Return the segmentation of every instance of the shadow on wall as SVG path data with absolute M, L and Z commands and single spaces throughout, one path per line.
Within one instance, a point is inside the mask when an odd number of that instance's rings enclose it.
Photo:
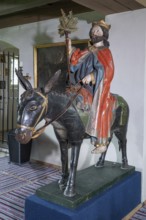
M 50 131 L 46 133 L 44 133 L 35 139 L 33 139 L 32 150 L 31 154 L 33 158 L 31 159 L 34 159 L 42 161 L 46 161 L 47 156 L 48 157 L 50 158 L 54 157 L 55 154 L 59 155 L 60 153 L 59 149 L 59 145 L 56 138 L 55 138 L 53 133 L 52 133 L 51 129 L 47 129 Z M 47 161 L 48 163 L 52 163 L 52 161 Z
M 80 14 L 77 15 L 77 16 L 80 20 L 84 20 L 88 22 L 86 23 L 92 23 L 92 22 L 100 20 L 105 18 L 105 16 L 100 14 L 96 11 L 91 11 L 93 12 L 88 12 Z
M 45 30 L 41 31 L 39 23 L 37 27 L 37 31 L 35 35 L 36 36 L 33 36 L 34 45 L 43 44 L 52 43 L 53 42 L 53 38 L 48 36 L 47 31 L 44 27 L 44 29 Z

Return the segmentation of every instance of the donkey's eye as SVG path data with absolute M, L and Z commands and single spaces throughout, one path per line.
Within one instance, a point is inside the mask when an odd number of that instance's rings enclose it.
M 36 107 L 38 106 L 35 105 L 31 106 L 29 110 L 32 111 L 36 110 L 38 108 Z

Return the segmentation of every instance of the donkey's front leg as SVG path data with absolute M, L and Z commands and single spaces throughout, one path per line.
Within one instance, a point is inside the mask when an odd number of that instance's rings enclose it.
M 69 176 L 66 188 L 64 192 L 64 195 L 68 197 L 72 197 L 76 194 L 75 189 L 75 187 L 76 173 L 78 161 L 80 149 L 81 143 L 77 143 L 72 145 L 71 155 L 70 170 Z
M 66 186 L 69 174 L 68 171 L 68 146 L 67 141 L 60 141 L 60 147 L 61 155 L 62 171 L 61 179 L 58 181 L 59 187 L 61 190 L 64 190 Z
M 105 158 L 107 151 L 107 150 L 103 153 L 102 153 L 99 159 L 95 165 L 95 167 L 99 168 L 104 167 Z
M 105 159 L 108 148 L 112 138 L 113 137 L 109 138 L 107 146 L 107 150 L 103 153 L 101 155 L 99 159 L 95 165 L 95 167 L 99 168 L 104 167 Z

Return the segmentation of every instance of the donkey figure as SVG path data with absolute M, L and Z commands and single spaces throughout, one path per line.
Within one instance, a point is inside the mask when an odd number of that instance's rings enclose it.
M 21 67 L 19 70 L 15 70 L 21 84 L 26 91 L 21 95 L 21 99 L 20 104 L 18 110 L 17 128 L 15 132 L 16 134 L 16 138 L 20 143 L 25 144 L 43 132 L 44 128 L 49 124 L 53 124 L 54 131 L 59 142 L 61 154 L 62 170 L 61 180 L 58 181 L 60 189 L 64 190 L 64 195 L 68 197 L 72 197 L 76 194 L 75 189 L 75 185 L 76 173 L 80 149 L 82 142 L 85 137 L 85 128 L 83 123 L 75 107 L 72 102 L 72 96 L 65 94 L 66 93 L 61 94 L 58 92 L 51 90 L 54 84 L 58 79 L 60 75 L 60 70 L 56 72 L 46 85 L 42 92 L 41 88 L 33 89 L 31 83 L 23 76 Z M 125 169 L 128 167 L 128 164 L 126 152 L 126 136 L 128 121 L 129 109 L 127 104 L 123 98 L 117 95 L 116 95 L 118 104 L 115 110 L 116 111 L 115 118 L 112 125 L 111 130 L 111 136 L 108 143 L 110 143 L 113 134 L 115 134 L 119 141 L 119 147 L 122 152 L 122 168 Z M 106 152 L 101 154 L 96 166 L 100 167 L 104 165 L 104 163 Z M 36 131 L 35 129 L 36 125 L 43 119 L 45 119 L 46 123 L 44 126 Z M 72 147 L 71 148 L 71 152 L 70 171 L 68 171 L 68 146 Z

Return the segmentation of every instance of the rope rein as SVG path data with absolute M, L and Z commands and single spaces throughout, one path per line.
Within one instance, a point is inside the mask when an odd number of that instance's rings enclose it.
M 46 127 L 52 123 L 52 122 L 57 120 L 66 112 L 73 102 L 74 100 L 77 96 L 82 87 L 81 88 L 81 84 L 80 86 L 76 92 L 77 93 L 73 96 L 71 98 L 64 109 L 56 116 L 52 119 L 48 121 L 46 121 L 46 122 L 43 126 L 36 130 L 35 129 L 36 125 L 37 125 L 45 111 L 46 114 L 48 110 L 48 101 L 47 97 L 42 94 L 43 93 L 37 92 L 35 92 L 39 95 L 44 99 L 44 101 L 42 105 L 42 107 L 43 107 L 41 112 L 34 126 L 32 127 L 27 126 L 18 124 L 17 125 L 18 128 L 24 128 L 32 131 L 32 139 L 34 139 L 41 135 L 44 131 Z

